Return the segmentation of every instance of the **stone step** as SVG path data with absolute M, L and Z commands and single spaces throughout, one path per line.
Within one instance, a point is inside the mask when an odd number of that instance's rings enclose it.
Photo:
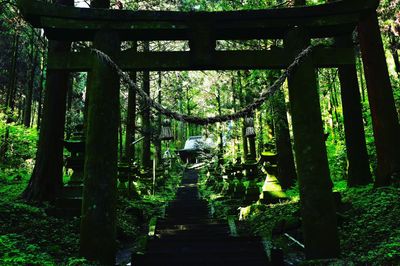
M 178 189 L 176 195 L 176 200 L 171 201 L 166 209 L 166 217 L 157 221 L 155 237 L 150 240 L 147 245 L 147 251 L 145 255 L 132 257 L 132 265 L 164 265 L 205 266 L 209 265 L 214 266 L 228 265 L 232 266 L 241 265 L 269 265 L 267 257 L 260 239 L 255 237 L 236 237 L 230 236 L 230 229 L 226 220 L 214 220 L 209 218 L 209 209 L 207 201 L 199 199 L 197 184 L 197 174 L 192 170 L 185 172 L 181 185 Z
M 133 266 L 138 266 L 142 265 L 151 266 L 167 265 L 182 266 L 222 266 L 226 265 L 233 266 L 241 266 L 245 265 L 260 266 L 266 266 L 270 265 L 265 257 L 248 257 L 226 256 L 208 256 L 204 254 L 195 257 L 191 254 L 187 256 L 169 254 L 166 256 L 159 256 L 159 254 L 147 254 L 142 256 L 133 258 L 132 263 Z
M 157 229 L 161 229 L 192 230 L 201 230 L 209 228 L 209 227 L 214 228 L 229 228 L 229 227 L 226 222 L 222 221 L 206 220 L 198 221 L 191 223 L 182 223 L 176 224 L 178 223 L 172 223 L 167 220 L 162 220 L 157 222 Z
M 157 220 L 157 227 L 164 228 L 164 229 L 169 227 L 168 226 L 172 227 L 182 225 L 191 225 L 202 224 L 200 225 L 209 224 L 217 224 L 219 223 L 226 224 L 226 220 L 218 220 L 210 219 L 206 217 L 197 218 L 185 217 L 184 218 L 180 217 L 175 218 L 171 217 L 165 217 L 165 218 Z
M 155 243 L 168 242 L 172 245 L 179 245 L 183 238 L 185 244 L 196 245 L 204 245 L 204 243 L 210 240 L 214 242 L 209 245 L 219 245 L 223 244 L 230 245 L 249 245 L 262 246 L 261 241 L 258 237 L 248 236 L 244 236 L 236 237 L 230 236 L 228 232 L 225 236 L 219 237 L 211 235 L 205 235 L 207 234 L 200 235 L 196 238 L 189 238 L 185 239 L 178 235 L 172 236 L 162 235 L 155 238 L 150 241 L 150 243 Z

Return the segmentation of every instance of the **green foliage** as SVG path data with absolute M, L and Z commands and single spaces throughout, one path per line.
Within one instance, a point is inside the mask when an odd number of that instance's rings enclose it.
M 393 265 L 400 260 L 400 221 L 398 218 L 400 214 L 400 188 L 388 187 L 374 189 L 371 185 L 363 188 L 356 188 L 350 189 L 344 192 L 344 201 L 352 203 L 352 208 L 343 214 L 347 217 L 340 228 L 341 236 L 341 244 L 344 256 L 355 262 L 362 263 L 372 263 L 375 265 Z
M 28 168 L 32 167 L 33 162 L 32 160 L 35 156 L 36 150 L 36 146 L 38 138 L 37 130 L 33 128 L 27 128 L 21 125 L 13 124 L 6 124 L 4 114 L 0 112 L 0 136 L 4 136 L 7 128 L 8 128 L 10 136 L 8 142 L 8 149 L 6 155 L 6 159 L 3 163 L 9 167 L 15 168 L 19 168 L 24 167 Z
M 343 138 L 336 140 L 336 141 L 331 138 L 329 138 L 326 143 L 328 159 L 331 177 L 331 179 L 335 180 L 336 181 L 342 180 L 346 178 L 347 166 L 347 160 L 346 147 L 345 142 Z
M 9 234 L 5 235 L 0 235 L 0 254 L 2 254 L 0 257 L 0 264 L 12 266 L 13 265 L 51 265 L 55 265 L 55 264 L 51 257 L 47 254 L 42 252 L 38 246 L 34 244 L 26 244 L 25 239 L 23 236 L 16 234 Z
M 32 206 L 18 199 L 12 194 L 11 195 L 4 193 L 0 199 L 0 222 L 2 226 L 0 229 L 0 259 L 0 265 L 67 265 L 67 258 L 74 258 L 77 254 L 79 235 L 78 237 L 79 220 L 75 219 L 66 221 L 47 216 L 44 210 L 44 206 Z M 26 183 L 14 184 L 14 186 L 21 186 L 25 187 Z

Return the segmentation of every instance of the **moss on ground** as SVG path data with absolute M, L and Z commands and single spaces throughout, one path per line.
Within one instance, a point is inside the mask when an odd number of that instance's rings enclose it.
M 97 265 L 79 257 L 79 218 L 63 219 L 55 218 L 46 214 L 45 209 L 50 206 L 46 204 L 31 204 L 24 201 L 20 198 L 21 193 L 27 186 L 34 163 L 35 149 L 37 134 L 35 130 L 28 130 L 20 126 L 11 125 L 10 130 L 11 134 L 10 147 L 6 160 L 0 166 L 0 265 L 14 266 L 27 265 L 66 265 L 70 266 L 77 265 Z M 175 196 L 177 185 L 180 181 L 180 168 L 172 170 L 166 181 L 156 189 L 155 195 L 148 195 L 151 190 L 151 182 L 137 182 L 138 187 L 142 188 L 144 192 L 138 199 L 131 200 L 121 196 L 118 198 L 117 215 L 117 231 L 118 243 L 120 247 L 132 242 L 147 232 L 147 224 L 151 217 L 162 215 L 163 206 Z M 4 128 L 4 124 L 0 123 L 0 135 Z
M 342 180 L 334 182 L 334 190 L 341 193 L 343 201 L 348 207 L 340 212 L 339 230 L 342 254 L 338 265 L 399 265 L 400 261 L 400 188 L 394 187 L 375 188 L 371 185 L 363 187 L 346 189 L 346 181 Z M 284 237 L 273 236 L 273 229 L 284 221 L 293 221 L 300 216 L 299 191 L 296 187 L 285 192 L 291 199 L 283 203 L 266 205 L 254 204 L 242 209 L 242 218 L 246 219 L 246 225 L 242 229 L 252 234 L 258 235 L 273 240 L 275 246 L 286 249 L 286 251 L 291 252 Z M 201 189 L 203 196 L 209 199 L 219 217 L 225 217 L 233 211 L 239 216 L 238 208 L 241 202 L 236 202 L 223 197 L 216 191 L 206 185 L 206 178 L 203 177 Z

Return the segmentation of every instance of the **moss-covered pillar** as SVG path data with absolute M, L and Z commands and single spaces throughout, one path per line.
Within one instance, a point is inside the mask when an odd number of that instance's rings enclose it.
M 355 64 L 344 65 L 339 67 L 339 76 L 341 87 L 341 95 L 343 112 L 348 164 L 348 186 L 352 187 L 355 186 L 369 184 L 372 180 L 366 144 L 365 133 L 363 123 L 361 100 L 360 89 L 359 89 L 356 66 Z M 345 48 L 353 47 L 352 39 L 350 35 L 337 37 L 335 40 L 337 46 Z
M 103 265 L 115 265 L 116 241 L 116 193 L 118 133 L 119 105 L 119 76 L 102 58 L 94 57 L 88 91 L 89 95 L 88 120 L 86 139 L 86 151 L 84 173 L 84 184 L 80 239 L 80 254 L 90 260 L 97 260 Z M 120 49 L 119 35 L 109 31 L 101 31 L 95 34 L 94 47 L 113 57 Z
M 379 186 L 387 185 L 395 178 L 400 181 L 400 158 L 399 154 L 400 148 L 400 127 L 396 109 L 386 61 L 381 35 L 376 12 L 374 11 L 363 15 L 358 28 L 361 52 L 363 61 L 369 101 L 370 105 L 375 141 L 377 156 L 377 174 L 375 184 Z
M 335 210 L 332 192 L 332 184 L 330 177 L 326 149 L 323 136 L 323 126 L 321 116 L 316 74 L 313 63 L 312 58 L 308 57 L 302 63 L 295 72 L 291 74 L 288 81 L 289 87 L 289 96 L 292 115 L 295 157 L 297 165 L 302 215 L 302 222 L 305 245 L 306 257 L 309 259 L 321 259 L 338 257 L 340 252 Z M 305 30 L 297 28 L 288 33 L 285 40 L 285 48 L 290 55 L 294 58 L 305 48 L 309 45 L 310 41 Z

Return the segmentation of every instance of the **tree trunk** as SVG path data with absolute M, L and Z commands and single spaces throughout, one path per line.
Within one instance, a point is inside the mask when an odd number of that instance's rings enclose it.
M 397 114 L 384 51 L 376 11 L 363 15 L 358 27 L 361 49 L 367 86 L 368 96 L 371 110 L 377 157 L 377 173 L 375 183 L 376 186 L 384 186 L 390 184 L 393 179 L 400 180 L 400 157 L 398 153 L 400 149 L 400 126 Z
M 37 65 L 38 55 L 38 49 L 35 45 L 35 41 L 34 37 L 32 37 L 31 44 L 31 67 L 29 85 L 28 83 L 25 101 L 24 119 L 23 123 L 25 127 L 30 127 L 31 123 L 32 106 L 33 86 L 34 88 L 35 73 Z
M 70 126 L 72 121 L 71 120 L 71 115 L 70 113 L 72 109 L 73 97 L 73 78 L 71 74 L 68 80 L 67 91 L 66 109 L 69 114 L 70 115 L 67 115 L 66 121 L 67 129 L 65 133 L 66 133 L 66 139 L 70 139 L 70 138 L 72 134 L 72 130 Z
M 341 92 L 343 113 L 348 165 L 348 186 L 351 187 L 368 184 L 373 181 L 372 180 L 366 145 L 365 134 L 363 124 L 360 90 L 358 84 L 356 65 L 352 64 L 353 65 L 344 65 L 339 67 L 339 77 L 341 85 Z M 349 47 L 353 46 L 351 36 L 336 37 L 336 42 L 339 47 Z
M 398 76 L 400 77 L 400 63 L 397 45 L 396 41 L 395 36 L 392 31 L 392 29 L 390 26 L 388 31 L 389 39 L 389 43 L 390 49 L 395 65 L 395 69 Z
M 13 121 L 13 115 L 15 103 L 15 98 L 14 93 L 16 89 L 16 72 L 18 55 L 19 47 L 19 36 L 17 32 L 14 36 L 14 45 L 12 61 L 9 73 L 9 81 L 6 98 L 6 106 L 7 118 L 6 123 L 9 124 Z M 9 132 L 9 127 L 7 124 L 5 133 L 2 137 L 2 142 L 0 148 L 0 161 L 5 161 L 8 148 L 8 144 L 10 131 Z
M 10 65 L 9 74 L 8 87 L 7 87 L 5 103 L 7 108 L 9 108 L 11 95 L 13 90 L 12 88 L 15 81 L 16 69 L 16 64 L 18 55 L 19 41 L 19 36 L 17 33 L 14 35 L 13 44 L 13 51 L 12 60 Z
M 156 135 L 155 140 L 156 160 L 157 166 L 159 166 L 161 164 L 162 160 L 162 143 L 160 137 L 161 130 L 162 124 L 162 117 L 161 113 L 158 113 L 157 118 L 157 137 Z M 162 100 L 162 74 L 160 70 L 158 73 L 158 102 L 161 106 Z
M 242 136 L 243 156 L 242 156 L 244 161 L 246 161 L 249 151 L 247 139 L 246 134 L 246 129 L 243 120 L 242 127 Z M 236 73 L 238 74 L 238 78 L 239 94 L 238 96 L 240 105 L 242 108 L 245 106 L 245 98 L 243 94 L 243 90 L 241 80 L 241 76 L 239 71 Z
M 136 119 L 136 92 L 135 88 L 133 88 L 129 87 L 128 96 L 127 119 L 126 131 L 125 152 L 126 158 L 128 162 L 132 162 L 135 161 L 135 147 L 131 144 L 135 141 Z M 131 72 L 130 77 L 133 81 L 136 86 L 137 82 L 137 73 L 135 72 Z M 137 49 L 137 44 L 138 43 L 134 42 L 132 48 Z
M 363 70 L 362 63 L 360 56 L 360 51 L 358 51 L 356 55 L 357 61 L 357 63 L 356 64 L 358 69 L 360 82 L 361 88 L 360 86 L 361 98 L 362 103 L 366 102 L 365 101 L 365 90 L 366 92 L 364 76 Z
M 39 91 L 37 109 L 37 129 L 39 130 L 40 128 L 42 116 L 42 111 L 43 91 L 45 79 L 46 60 L 45 52 L 43 52 L 42 57 L 42 64 L 40 77 L 39 86 Z
M 221 127 L 219 135 L 220 138 L 219 145 L 218 161 L 220 165 L 223 165 L 224 161 L 223 157 L 224 155 L 223 135 L 222 129 L 222 125 L 221 123 Z M 217 87 L 217 99 L 218 113 L 221 117 L 222 114 L 221 101 L 221 92 L 219 87 Z
M 43 119 L 42 119 L 35 165 L 28 185 L 23 194 L 23 198 L 30 201 L 39 201 L 54 200 L 59 194 L 62 188 L 63 150 L 63 145 L 66 107 L 66 96 L 69 77 L 69 72 L 60 70 L 51 70 L 47 70 L 46 87 L 43 111 Z M 48 58 L 55 57 L 57 52 L 66 52 L 70 51 L 71 43 L 69 42 L 49 41 L 48 50 Z M 74 0 L 57 0 L 56 3 L 73 6 Z
M 319 99 L 315 69 L 313 64 L 312 57 L 307 57 L 301 64 L 295 72 L 288 78 L 289 90 L 289 95 L 292 114 L 294 141 L 294 146 L 296 158 L 300 191 L 300 197 L 302 212 L 302 222 L 305 245 L 305 250 L 307 259 L 320 259 L 337 258 L 340 254 L 339 241 L 336 220 L 336 216 L 332 191 L 332 184 L 330 177 L 326 149 L 323 137 L 323 126 L 321 116 Z M 310 41 L 305 31 L 299 28 L 297 28 L 289 32 L 285 40 L 285 48 L 290 55 L 294 58 L 306 47 L 309 45 Z
M 186 122 L 180 121 L 178 123 L 178 139 L 179 143 L 178 146 L 179 148 L 183 148 L 185 143 L 186 138 L 185 123 Z M 183 107 L 183 90 L 181 86 L 179 84 L 178 87 L 178 98 L 179 112 L 182 113 L 184 112 Z
M 390 49 L 395 65 L 395 69 L 398 76 L 400 76 L 400 64 L 399 55 L 396 47 L 394 46 L 393 45 Z
M 9 86 L 7 95 L 8 95 L 6 103 L 10 115 L 8 115 L 7 119 L 7 123 L 8 123 L 12 122 L 13 110 L 14 112 L 15 106 L 15 102 L 16 84 L 16 80 L 17 76 L 16 72 L 17 68 L 17 61 L 19 54 L 20 35 L 19 37 L 18 33 L 15 37 L 14 42 L 14 48 L 12 61 L 9 80 Z
M 43 108 L 43 116 L 41 124 L 38 147 L 35 166 L 30 180 L 28 186 L 22 195 L 26 200 L 33 201 L 37 201 L 54 200 L 58 195 L 61 190 L 62 186 L 63 150 L 64 129 L 66 106 L 66 96 L 69 77 L 69 73 L 66 71 L 48 69 L 47 72 L 45 96 Z M 48 58 L 54 57 L 56 52 L 66 52 L 70 50 L 70 43 L 54 41 L 49 41 Z
M 116 187 L 118 156 L 119 91 L 119 78 L 117 73 L 102 59 L 95 57 L 93 62 L 88 91 L 89 97 L 87 124 L 84 175 L 84 183 L 80 238 L 80 254 L 89 260 L 97 260 L 102 265 L 114 265 L 116 250 Z M 120 48 L 119 35 L 113 32 L 107 31 L 98 31 L 94 39 L 93 46 L 114 58 Z
M 151 169 L 152 165 L 151 156 L 151 134 L 152 132 L 151 127 L 150 106 L 146 103 L 144 99 L 141 99 L 142 119 L 142 130 L 144 138 L 143 142 L 142 161 L 142 166 L 146 169 Z M 149 71 L 143 71 L 143 88 L 144 92 L 150 95 L 150 75 Z M 144 51 L 147 52 L 149 51 L 149 42 L 144 42 Z

